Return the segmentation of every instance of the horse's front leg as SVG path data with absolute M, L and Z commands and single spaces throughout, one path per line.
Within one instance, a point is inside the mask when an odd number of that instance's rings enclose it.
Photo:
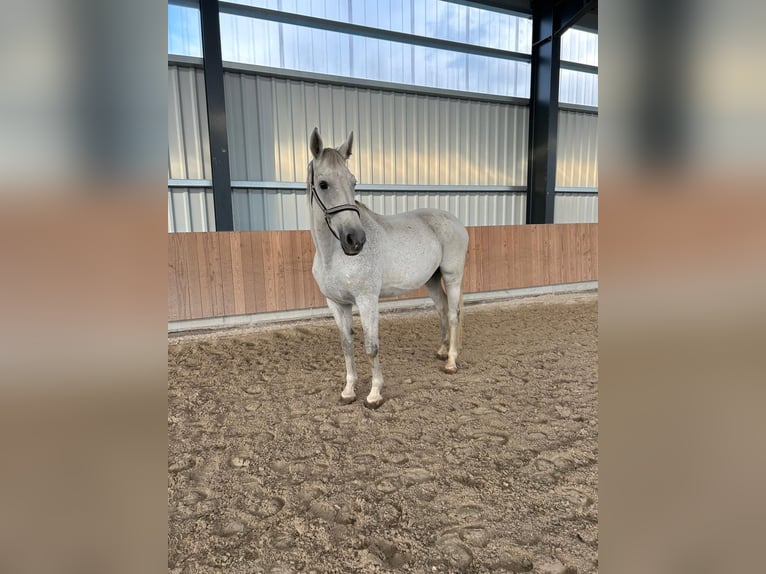
M 380 366 L 379 356 L 378 333 L 378 310 L 379 304 L 377 295 L 369 297 L 357 298 L 357 303 L 364 332 L 365 349 L 372 367 L 372 379 L 371 390 L 365 401 L 365 406 L 374 409 L 379 407 L 383 402 L 381 391 L 383 383 L 383 378 Z
M 355 390 L 355 385 L 357 381 L 357 377 L 354 360 L 354 344 L 352 332 L 352 305 L 339 304 L 329 299 L 327 301 L 329 307 L 332 311 L 339 329 L 346 367 L 346 384 L 341 394 L 341 400 L 345 403 L 351 403 L 356 399 Z

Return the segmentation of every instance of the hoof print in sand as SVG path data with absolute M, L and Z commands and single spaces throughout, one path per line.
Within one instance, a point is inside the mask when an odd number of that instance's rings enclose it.
M 231 468 L 240 469 L 245 468 L 250 466 L 251 462 L 250 458 L 244 455 L 235 455 L 229 458 L 228 463 Z
M 468 546 L 459 541 L 457 534 L 452 534 L 437 540 L 437 548 L 441 557 L 442 565 L 440 566 L 447 567 L 448 571 L 467 572 L 469 571 L 474 561 L 474 557 L 473 553 Z
M 373 538 L 370 542 L 368 549 L 372 555 L 376 556 L 381 561 L 382 565 L 391 568 L 400 568 L 407 564 L 410 558 L 406 553 L 401 551 L 395 544 L 381 538 Z
M 578 574 L 577 569 L 571 566 L 563 564 L 560 560 L 554 558 L 539 564 L 538 571 L 542 574 Z
M 245 531 L 245 526 L 242 522 L 236 521 L 230 521 L 225 524 L 220 530 L 220 535 L 224 537 L 232 537 Z

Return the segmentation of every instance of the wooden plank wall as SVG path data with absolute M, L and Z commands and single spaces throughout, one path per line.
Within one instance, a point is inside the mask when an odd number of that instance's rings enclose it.
M 319 291 L 311 273 L 314 251 L 309 231 L 269 231 L 261 232 L 174 233 L 168 235 L 168 320 L 172 321 L 299 309 L 326 306 L 325 299 Z M 598 224 L 557 224 L 549 225 L 489 226 L 468 228 L 470 240 L 464 283 L 464 292 L 478 292 L 596 280 L 598 276 Z M 426 290 L 422 288 L 399 298 L 426 297 Z

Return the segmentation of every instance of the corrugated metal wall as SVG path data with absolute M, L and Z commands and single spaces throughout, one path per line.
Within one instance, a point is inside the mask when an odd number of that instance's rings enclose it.
M 168 231 L 173 232 L 200 231 L 215 231 L 215 216 L 212 189 L 203 187 L 168 187 Z
M 191 67 L 170 65 L 168 73 L 168 179 L 204 180 L 211 179 L 208 129 L 203 70 Z
M 568 188 L 575 187 L 598 188 L 598 165 L 597 161 L 598 135 L 597 129 L 598 117 L 591 113 L 560 111 L 559 115 L 557 149 L 557 163 L 556 184 L 557 188 Z
M 357 87 L 328 85 L 315 82 L 256 76 L 250 74 L 227 72 L 225 78 L 227 115 L 233 180 L 260 181 L 305 181 L 307 164 L 309 160 L 308 139 L 314 126 L 318 126 L 327 145 L 340 145 L 352 129 L 355 133 L 355 151 L 350 160 L 350 168 L 360 183 L 426 185 L 523 185 L 526 175 L 526 147 L 528 112 L 524 106 L 401 93 Z
M 554 223 L 598 223 L 598 194 L 594 193 L 562 193 L 560 192 L 556 194 L 554 208 Z
M 397 191 L 392 192 L 372 191 L 360 191 L 357 195 L 359 200 L 376 212 L 384 214 L 393 214 L 419 208 L 430 207 L 444 209 L 454 214 L 466 225 L 506 225 L 523 224 L 525 219 L 526 197 L 524 193 L 504 191 L 437 192 L 433 191 Z M 233 209 L 235 230 L 293 230 L 310 228 L 309 211 L 305 189 L 279 188 L 249 188 L 233 190 Z
M 286 188 L 273 189 L 255 188 L 234 189 L 232 198 L 233 204 L 234 226 L 236 231 L 253 230 L 287 230 L 306 229 L 310 228 L 308 207 L 306 203 L 305 190 Z
M 598 115 L 586 112 L 560 111 L 558 128 L 557 169 L 556 180 L 557 190 L 554 207 L 554 223 L 593 223 L 598 221 L 598 194 L 594 193 L 598 188 L 598 163 L 597 159 L 598 139 Z
M 487 191 L 401 192 L 363 192 L 359 194 L 362 202 L 377 213 L 393 214 L 420 208 L 437 208 L 451 212 L 466 225 L 474 226 L 485 225 L 510 225 L 523 224 L 525 220 L 526 204 L 526 196 L 524 192 L 501 191 Z
M 316 82 L 257 76 L 244 73 L 226 72 L 225 80 L 232 180 L 242 182 L 304 182 L 309 159 L 308 139 L 313 126 L 318 126 L 327 145 L 340 145 L 352 129 L 355 133 L 355 151 L 349 163 L 360 184 L 482 186 L 486 189 L 467 192 L 430 190 L 361 191 L 358 196 L 374 210 L 389 214 L 427 206 L 447 208 L 469 225 L 501 225 L 523 223 L 525 199 L 520 193 L 511 193 L 510 186 L 522 186 L 526 178 L 526 141 L 528 113 L 524 106 L 401 93 L 357 87 L 327 85 Z M 272 189 L 266 183 L 234 191 L 235 229 L 307 229 L 309 225 L 304 189 Z
M 168 180 L 178 180 L 168 187 L 168 228 L 169 232 L 210 231 L 216 230 L 211 183 L 210 156 L 203 70 L 197 68 L 170 64 L 168 72 Z M 200 180 L 208 181 L 207 186 L 199 186 Z
M 560 69 L 559 100 L 562 103 L 567 103 L 598 107 L 598 76 L 590 73 L 566 69 Z
M 525 199 L 519 189 L 526 181 L 528 110 L 525 106 L 485 101 L 472 101 L 442 96 L 407 94 L 360 87 L 330 85 L 312 81 L 267 77 L 227 70 L 225 78 L 235 229 L 308 229 L 303 186 L 275 186 L 273 182 L 295 183 L 305 181 L 305 167 L 309 161 L 308 135 L 315 124 L 320 128 L 327 145 L 342 143 L 350 129 L 355 131 L 355 151 L 350 166 L 361 184 L 424 186 L 481 186 L 470 191 L 408 189 L 393 191 L 360 191 L 360 199 L 381 213 L 394 213 L 423 206 L 446 207 L 468 225 L 504 225 L 524 223 Z M 168 175 L 170 181 L 168 203 L 169 231 L 205 231 L 215 229 L 210 184 L 210 166 L 203 75 L 201 69 L 172 63 L 169 67 L 168 104 Z M 561 187 L 597 187 L 597 115 L 562 111 L 560 115 L 557 184 Z M 595 221 L 594 197 L 579 194 L 557 197 L 556 221 Z

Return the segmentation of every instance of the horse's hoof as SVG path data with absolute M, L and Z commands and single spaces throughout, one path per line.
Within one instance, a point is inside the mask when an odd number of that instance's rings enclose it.
M 369 409 L 374 410 L 378 409 L 384 402 L 384 399 L 380 398 L 382 399 L 380 399 L 376 401 L 368 402 L 365 398 L 364 402 L 364 406 Z
M 450 374 L 454 374 L 458 371 L 457 366 L 451 366 L 445 365 L 444 370 L 445 373 Z
M 448 358 L 448 354 L 445 352 L 436 351 L 436 357 L 441 360 L 445 360 Z
M 339 401 L 341 405 L 347 405 L 351 404 L 356 401 L 356 396 L 349 397 L 345 397 L 341 396 L 340 401 Z

